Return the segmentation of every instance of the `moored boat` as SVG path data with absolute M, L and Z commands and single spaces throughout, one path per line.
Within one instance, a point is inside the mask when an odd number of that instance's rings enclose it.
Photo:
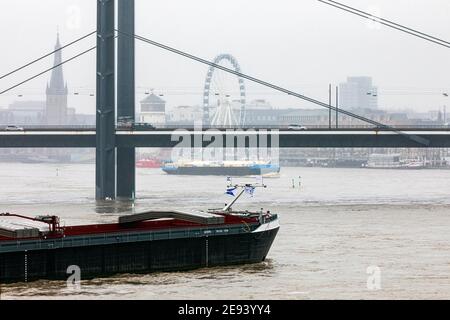
M 423 162 L 415 160 L 402 160 L 399 154 L 371 154 L 367 163 L 366 168 L 375 169 L 424 169 L 425 165 Z
M 136 162 L 136 167 L 139 168 L 160 168 L 162 164 L 162 162 L 158 160 L 154 159 L 141 159 Z

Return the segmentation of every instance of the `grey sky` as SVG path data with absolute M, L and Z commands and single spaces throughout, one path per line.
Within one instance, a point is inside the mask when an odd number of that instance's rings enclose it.
M 387 28 L 373 26 L 368 21 L 327 6 L 315 0 L 280 1 L 204 0 L 185 1 L 181 0 L 136 0 L 137 8 L 136 33 L 209 59 L 220 53 L 231 53 L 237 58 L 244 72 L 326 101 L 328 83 L 338 84 L 350 75 L 370 75 L 380 88 L 380 107 L 398 109 L 410 107 L 417 111 L 436 109 L 445 104 L 450 105 L 450 98 L 444 98 L 440 92 L 450 91 L 450 50 Z M 2 34 L 0 57 L 0 75 L 52 49 L 55 43 L 56 31 L 59 27 L 62 44 L 96 29 L 96 0 L 1 0 L 0 23 Z M 137 75 L 138 99 L 143 97 L 144 88 L 154 88 L 159 93 L 163 93 L 170 106 L 201 103 L 202 88 L 207 68 L 185 59 L 138 42 L 137 47 Z M 446 0 L 341 0 L 346 3 L 450 41 L 450 2 Z M 64 66 L 65 75 L 71 93 L 78 91 L 82 95 L 69 97 L 69 107 L 75 107 L 81 112 L 94 113 L 94 99 L 88 95 L 95 89 L 95 52 Z M 43 93 L 49 76 L 44 76 L 0 97 L 0 107 L 5 107 L 14 100 L 44 99 Z M 268 89 L 247 83 L 249 99 L 266 97 L 276 107 L 312 107 L 306 103 L 293 98 L 275 94 Z M 53 59 L 48 59 L 30 69 L 8 79 L 0 80 L 0 89 L 5 88 L 51 65 Z M 63 57 L 67 58 L 94 44 L 93 38 L 76 47 L 63 52 Z

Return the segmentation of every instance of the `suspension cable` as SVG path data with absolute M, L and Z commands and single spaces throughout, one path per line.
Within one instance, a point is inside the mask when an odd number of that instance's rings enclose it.
M 7 73 L 1 76 L 0 75 L 0 80 L 9 76 L 33 64 L 62 50 L 76 43 L 81 41 L 90 36 L 96 33 L 98 31 L 93 31 L 61 47 L 34 60 L 26 64 Z
M 35 75 L 29 78 L 6 89 L 2 91 L 0 91 L 0 95 L 1 95 L 9 91 L 38 77 L 42 75 L 71 61 L 88 53 L 89 52 L 93 51 L 98 46 L 94 46 L 64 61 Z
M 190 59 L 235 75 L 241 77 L 250 81 L 293 96 L 312 103 L 351 117 L 373 125 L 378 128 L 387 129 L 406 137 L 416 142 L 428 146 L 430 141 L 421 137 L 404 133 L 392 127 L 345 110 L 341 108 L 337 108 L 323 102 L 278 86 L 268 82 L 261 80 L 214 63 L 199 57 L 193 55 L 146 38 L 135 34 L 131 34 L 115 29 L 118 33 L 129 37 L 133 37 L 141 41 L 160 48 L 185 57 Z
M 355 8 L 332 0 L 316 0 L 325 4 L 350 13 L 361 17 L 381 24 L 397 30 L 425 40 L 450 49 L 450 42 L 444 40 L 408 27 L 397 23 L 390 20 L 379 17 Z

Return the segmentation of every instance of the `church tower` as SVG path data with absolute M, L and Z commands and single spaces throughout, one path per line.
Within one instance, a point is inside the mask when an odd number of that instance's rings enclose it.
M 46 95 L 46 123 L 49 125 L 66 125 L 68 116 L 67 111 L 67 100 L 68 92 L 67 85 L 64 80 L 62 65 L 52 70 L 51 78 L 49 83 L 47 84 Z M 62 51 L 55 52 L 54 61 L 54 67 L 62 62 Z M 61 48 L 59 33 L 57 35 L 57 40 L 55 50 L 57 50 Z

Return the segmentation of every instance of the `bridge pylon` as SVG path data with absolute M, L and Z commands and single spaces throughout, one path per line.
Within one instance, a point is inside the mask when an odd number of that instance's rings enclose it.
M 97 0 L 97 43 L 96 104 L 96 199 L 100 200 L 111 199 L 115 199 L 115 185 L 116 181 L 115 176 L 115 164 L 116 159 L 115 146 L 115 5 L 114 0 Z
M 135 121 L 135 38 L 122 34 L 118 34 L 117 85 L 117 115 L 118 121 L 124 120 L 133 122 Z M 117 171 L 116 190 L 118 199 L 131 200 L 135 200 L 135 163 L 136 159 L 134 147 L 117 147 Z M 118 0 L 118 29 L 125 34 L 134 35 L 135 31 L 135 0 Z
M 115 0 L 97 0 L 97 80 L 96 123 L 96 200 L 117 199 L 115 198 L 133 200 L 135 196 L 135 147 L 116 147 L 116 98 L 115 31 Z M 133 37 L 122 35 L 118 35 L 117 78 L 117 116 L 119 120 L 135 121 L 135 42 Z M 126 34 L 134 35 L 135 19 L 135 0 L 118 0 L 118 29 Z

